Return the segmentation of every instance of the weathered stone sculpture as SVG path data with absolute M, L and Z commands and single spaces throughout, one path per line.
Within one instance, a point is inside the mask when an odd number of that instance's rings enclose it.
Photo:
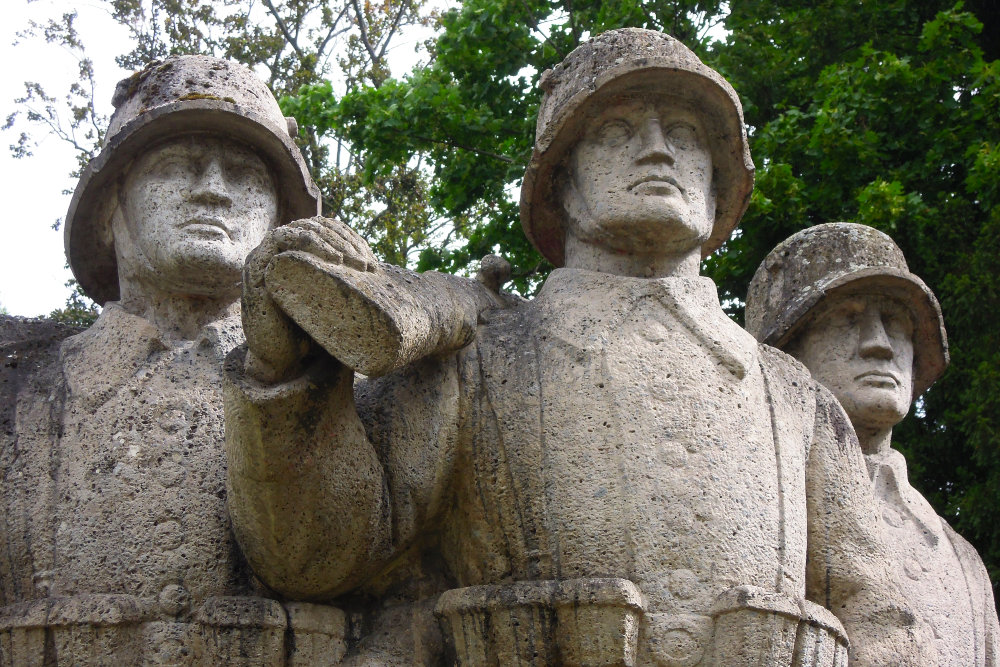
M 224 494 L 225 468 L 221 382 L 221 360 L 242 338 L 238 309 L 240 275 L 246 254 L 279 222 L 317 213 L 318 195 L 271 92 L 244 67 L 211 57 L 177 57 L 156 63 L 118 84 L 107 146 L 86 168 L 73 198 L 65 226 L 67 255 L 78 282 L 105 309 L 93 328 L 65 340 L 47 324 L 6 320 L 2 331 L 4 432 L 0 444 L 0 665 L 128 665 L 151 664 L 254 665 L 319 664 L 317 656 L 332 662 L 342 644 L 343 612 L 313 605 L 283 605 L 261 596 L 230 532 Z
M 943 372 L 948 362 L 946 335 L 938 302 L 928 287 L 909 271 L 901 251 L 887 235 L 861 224 L 831 223 L 800 231 L 772 250 L 755 275 L 747 297 L 747 328 L 760 340 L 784 349 L 805 364 L 815 378 L 831 390 L 844 407 L 856 431 L 874 483 L 888 541 L 894 550 L 895 562 L 915 604 L 914 609 L 933 630 L 940 664 L 953 666 L 996 665 L 1000 659 L 1000 633 L 991 585 L 983 563 L 971 545 L 954 531 L 909 483 L 904 457 L 890 446 L 892 428 L 907 414 L 912 400 L 924 392 Z
M 558 267 L 533 301 L 507 303 L 473 283 L 379 265 L 361 239 L 337 221 L 311 218 L 274 231 L 250 257 L 244 282 L 244 323 L 249 345 L 227 359 L 226 411 L 231 514 L 251 567 L 271 586 L 294 599 L 340 599 L 358 612 L 363 632 L 349 653 L 358 664 L 444 664 L 429 611 L 439 617 L 450 661 L 463 665 L 846 665 L 849 645 L 855 664 L 934 664 L 888 566 L 861 451 L 839 405 L 799 364 L 757 342 L 723 314 L 713 282 L 698 276 L 699 259 L 725 241 L 745 209 L 754 178 L 739 101 L 731 86 L 676 40 L 660 33 L 626 28 L 591 39 L 543 77 L 536 147 L 522 187 L 522 221 L 529 239 Z

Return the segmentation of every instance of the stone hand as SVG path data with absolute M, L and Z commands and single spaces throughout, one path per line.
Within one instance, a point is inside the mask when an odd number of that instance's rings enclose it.
M 379 264 L 368 244 L 358 233 L 339 220 L 318 216 L 311 218 L 297 220 L 274 230 L 270 234 L 279 248 L 277 252 L 296 251 L 307 253 L 330 264 L 341 265 L 363 272 L 377 272 Z
M 284 313 L 269 293 L 266 282 L 267 269 L 277 255 L 288 252 L 310 255 L 324 264 L 338 265 L 362 272 L 375 272 L 378 264 L 367 243 L 355 232 L 339 221 L 320 217 L 298 220 L 269 232 L 261 244 L 248 256 L 243 273 L 242 319 L 249 350 L 247 357 L 247 371 L 260 381 L 277 382 L 286 379 L 299 370 L 300 364 L 312 348 L 312 342 L 307 334 Z

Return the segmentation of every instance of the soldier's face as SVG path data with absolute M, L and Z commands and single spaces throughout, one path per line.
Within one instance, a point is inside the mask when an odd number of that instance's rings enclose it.
M 715 199 L 712 189 L 712 157 L 702 124 L 697 113 L 678 97 L 659 96 L 652 98 L 626 98 L 610 105 L 595 115 L 569 157 L 569 181 L 566 195 L 577 199 L 567 207 L 571 221 L 571 232 L 586 241 L 598 243 L 616 250 L 646 254 L 661 252 L 687 252 L 700 247 L 711 234 L 715 212 Z
M 893 426 L 905 416 L 909 408 L 912 394 L 913 340 L 913 323 L 910 313 L 900 302 L 888 297 L 869 295 L 831 296 L 830 301 L 816 316 L 790 350 L 810 371 L 818 381 L 832 391 L 845 409 L 856 428 L 880 429 Z
M 116 232 L 116 248 L 120 261 L 142 264 L 141 270 L 151 272 L 159 279 L 183 283 L 184 288 L 195 294 L 210 294 L 238 283 L 242 265 L 249 252 L 261 242 L 266 231 L 275 224 L 278 210 L 276 188 L 270 170 L 253 151 L 237 142 L 225 139 L 192 136 L 164 143 L 146 152 L 132 165 L 124 182 L 121 200 L 128 239 L 124 247 Z

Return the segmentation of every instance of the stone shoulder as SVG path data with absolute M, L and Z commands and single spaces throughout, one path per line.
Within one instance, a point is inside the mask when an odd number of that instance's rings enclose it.
M 70 326 L 45 318 L 26 318 L 10 316 L 0 316 L 0 395 L 0 399 L 6 407 L 12 405 L 18 391 L 25 383 L 33 381 L 48 381 L 48 374 L 57 372 L 61 345 L 67 338 L 85 331 L 80 327 Z
M 818 383 L 813 379 L 808 369 L 799 361 L 790 355 L 772 346 L 761 343 L 759 349 L 762 358 L 772 372 L 780 375 L 787 380 L 789 384 L 794 382 L 796 386 L 800 386 L 815 389 L 819 387 Z
M 0 350 L 6 355 L 22 352 L 27 353 L 33 351 L 43 350 L 53 346 L 57 348 L 63 340 L 71 336 L 83 332 L 84 328 L 65 324 L 48 318 L 28 318 L 5 315 L 0 315 Z

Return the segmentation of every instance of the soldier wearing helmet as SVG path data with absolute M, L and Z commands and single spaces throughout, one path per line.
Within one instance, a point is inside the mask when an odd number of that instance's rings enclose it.
M 556 267 L 534 300 L 483 311 L 467 283 L 379 265 L 348 228 L 318 218 L 275 231 L 250 258 L 243 293 L 248 344 L 228 357 L 226 394 L 230 503 L 236 533 L 252 566 L 267 584 L 293 598 L 358 600 L 368 629 L 353 653 L 380 664 L 436 664 L 443 659 L 430 638 L 432 607 L 457 664 L 724 665 L 845 665 L 850 650 L 857 664 L 932 664 L 896 582 L 878 560 L 885 552 L 872 511 L 875 502 L 860 455 L 840 406 L 798 366 L 756 341 L 723 314 L 713 282 L 698 275 L 700 257 L 724 242 L 746 208 L 753 176 L 739 100 L 730 85 L 676 40 L 658 32 L 623 28 L 590 39 L 544 76 L 535 149 L 521 189 L 521 218 L 527 236 Z
M 878 496 L 883 523 L 901 579 L 906 581 L 917 611 L 933 629 L 941 665 L 995 665 L 1000 653 L 998 623 L 990 580 L 976 550 L 933 511 L 926 499 L 909 484 L 905 458 L 890 446 L 892 429 L 908 412 L 911 402 L 927 390 L 944 371 L 948 361 L 947 340 L 939 303 L 927 285 L 910 271 L 900 249 L 886 234 L 864 225 L 839 222 L 815 226 L 796 233 L 774 249 L 757 270 L 749 288 L 746 310 L 747 329 L 761 341 L 786 351 L 807 366 L 814 378 L 831 390 L 844 407 L 856 431 Z
M 59 342 L 59 334 L 40 341 L 25 323 L 5 322 L 17 335 L 4 337 L 5 355 L 21 362 L 3 367 L 7 424 L 2 451 L 0 582 L 0 664 L 233 664 L 284 664 L 287 655 L 310 661 L 310 650 L 335 653 L 341 611 L 309 605 L 287 606 L 261 596 L 230 532 L 225 508 L 221 360 L 241 339 L 238 297 L 243 261 L 268 230 L 291 219 L 318 213 L 318 194 L 273 95 L 247 68 L 216 58 L 186 55 L 156 62 L 118 84 L 106 146 L 85 168 L 66 217 L 65 238 L 68 261 L 83 290 L 105 308 L 92 328 Z M 285 643 L 293 634 L 300 640 L 295 651 Z

